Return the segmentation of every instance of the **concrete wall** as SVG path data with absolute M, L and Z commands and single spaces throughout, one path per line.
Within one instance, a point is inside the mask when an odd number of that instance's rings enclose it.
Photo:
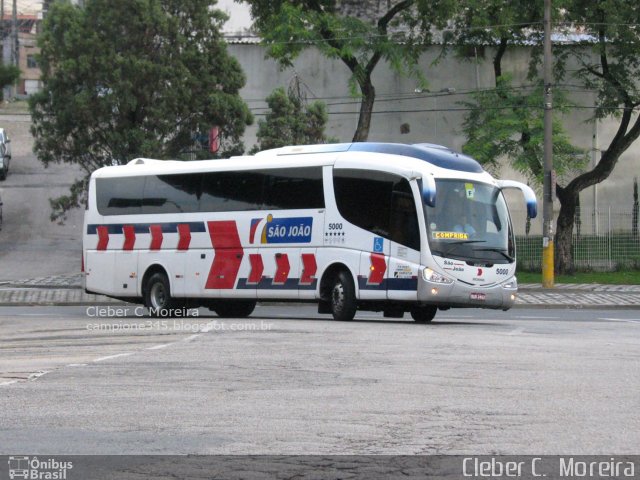
M 373 80 L 377 93 L 369 140 L 387 142 L 414 143 L 428 142 L 442 144 L 460 151 L 466 139 L 461 131 L 464 111 L 452 110 L 463 108 L 458 102 L 469 100 L 469 93 L 478 88 L 490 88 L 494 85 L 490 51 L 486 52 L 485 59 L 462 61 L 449 57 L 440 63 L 433 64 L 439 51 L 435 48 L 422 56 L 421 65 L 429 84 L 428 91 L 416 92 L 416 80 L 398 75 L 382 62 L 375 71 Z M 329 60 L 314 49 L 306 50 L 296 61 L 293 68 L 281 70 L 273 60 L 266 58 L 262 46 L 251 44 L 231 44 L 229 50 L 240 62 L 247 76 L 247 85 L 241 92 L 258 120 L 265 111 L 265 98 L 274 89 L 281 86 L 286 87 L 296 74 L 306 86 L 309 100 L 320 99 L 327 103 L 329 112 L 328 134 L 342 141 L 350 141 L 356 128 L 359 104 L 350 94 L 349 84 L 350 72 L 342 62 Z M 610 178 L 597 187 L 598 209 L 631 209 L 633 177 L 640 175 L 640 142 L 636 142 L 622 157 Z M 578 109 L 563 117 L 562 121 L 574 144 L 586 150 L 592 150 L 593 124 L 586 122 L 592 110 Z M 504 68 L 526 83 L 530 49 L 524 48 L 509 51 L 503 62 Z M 605 149 L 618 128 L 615 119 L 597 123 L 599 147 Z M 592 106 L 594 101 L 593 92 L 572 92 L 571 98 L 577 105 Z M 594 187 L 583 192 L 581 199 L 583 208 L 594 207 Z M 255 144 L 256 125 L 247 130 L 245 141 L 247 149 Z M 506 166 L 499 173 L 504 178 L 527 180 Z M 515 196 L 511 208 L 525 210 Z M 402 124 L 409 124 L 409 133 L 401 134 Z

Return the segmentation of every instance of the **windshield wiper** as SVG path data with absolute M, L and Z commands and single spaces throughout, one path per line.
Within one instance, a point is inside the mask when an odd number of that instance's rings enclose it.
M 443 254 L 446 255 L 452 251 L 455 246 L 462 244 L 482 243 L 486 243 L 486 240 L 456 240 L 458 241 L 448 242 L 446 247 L 450 247 L 444 250 Z
M 498 253 L 504 256 L 509 262 L 513 262 L 515 259 L 506 253 L 505 249 L 495 248 L 475 248 L 472 250 L 477 251 L 489 251 Z

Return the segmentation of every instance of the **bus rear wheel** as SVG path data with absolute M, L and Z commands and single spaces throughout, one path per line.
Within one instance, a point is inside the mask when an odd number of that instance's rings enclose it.
M 435 316 L 437 312 L 437 306 L 426 305 L 428 306 L 423 306 L 415 307 L 411 309 L 410 313 L 415 322 L 421 324 L 425 324 L 431 322 Z
M 330 293 L 330 298 L 329 302 L 332 315 L 335 320 L 342 321 L 349 321 L 354 318 L 357 308 L 357 303 L 355 295 L 355 289 L 353 281 L 350 275 L 344 271 L 340 271 L 337 275 Z
M 150 276 L 146 283 L 144 299 L 145 305 L 149 310 L 151 316 L 158 317 L 165 317 L 172 316 L 177 305 L 175 300 L 171 297 L 169 281 L 165 273 L 157 272 Z
M 210 308 L 212 310 L 221 318 L 242 318 L 250 316 L 253 312 L 257 302 L 253 300 L 230 300 L 228 301 L 222 301 L 214 303 Z

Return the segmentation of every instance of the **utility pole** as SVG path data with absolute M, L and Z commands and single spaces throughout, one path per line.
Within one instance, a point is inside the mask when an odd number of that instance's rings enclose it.
M 19 67 L 18 36 L 17 6 L 17 0 L 13 0 L 12 21 L 12 63 L 18 67 Z
M 544 34 L 543 57 L 544 107 L 544 143 L 543 147 L 544 159 L 543 214 L 543 240 L 542 263 L 542 282 L 544 288 L 554 288 L 554 253 L 553 200 L 555 185 L 555 181 L 553 173 L 553 160 L 552 155 L 553 151 L 552 132 L 553 109 L 552 104 L 552 67 L 551 44 L 551 0 L 544 0 Z
M 4 0 L 0 0 L 0 39 L 4 40 Z

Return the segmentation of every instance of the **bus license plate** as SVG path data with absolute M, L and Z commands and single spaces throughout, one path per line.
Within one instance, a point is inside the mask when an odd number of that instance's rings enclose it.
M 485 301 L 486 299 L 486 295 L 485 293 L 473 292 L 470 295 L 470 299 L 472 300 L 481 301 Z

